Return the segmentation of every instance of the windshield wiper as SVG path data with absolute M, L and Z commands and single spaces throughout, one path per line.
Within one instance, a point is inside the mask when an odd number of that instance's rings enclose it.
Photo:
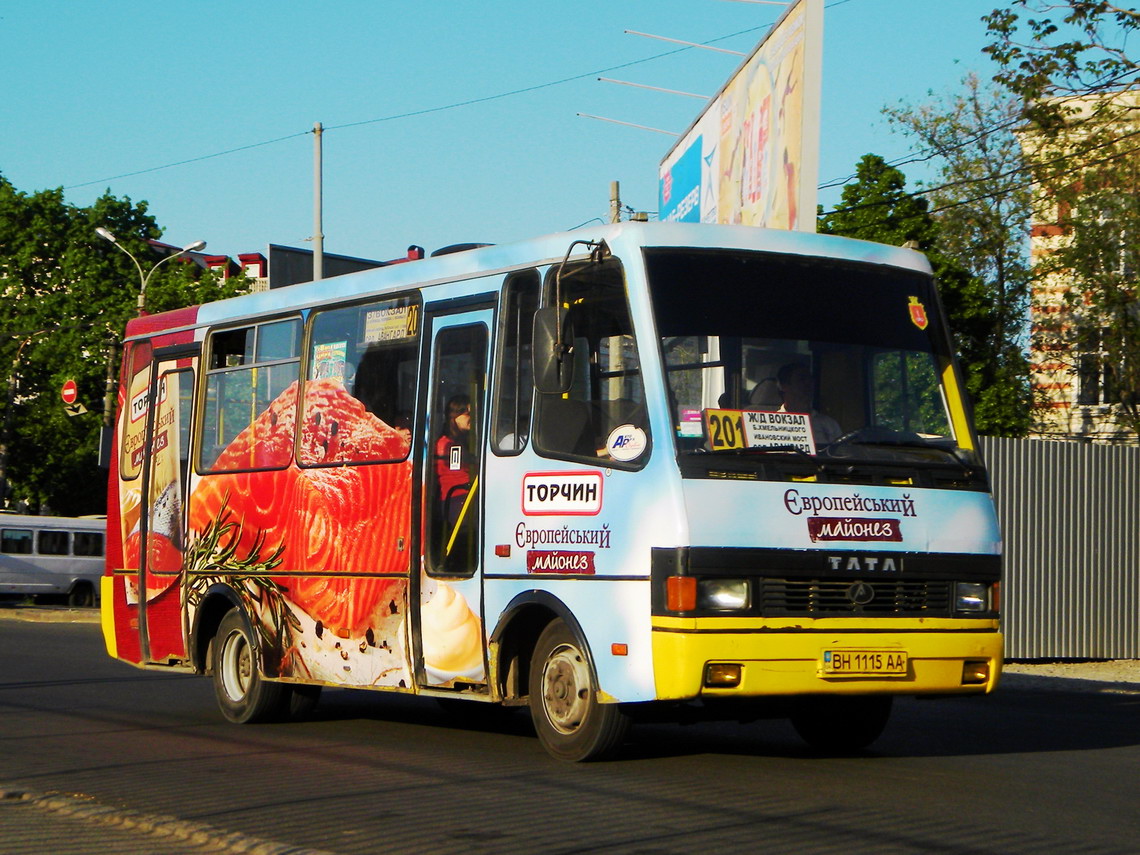
M 784 453 L 790 453 L 814 461 L 816 458 L 798 446 L 790 445 L 735 448 L 728 448 L 717 450 L 708 450 L 708 453 L 720 455 L 732 454 L 738 456 L 745 456 L 755 454 Z M 706 451 L 702 447 L 700 451 Z
M 845 434 L 827 446 L 826 454 L 830 456 L 847 445 L 854 445 L 910 448 L 939 451 L 949 456 L 964 465 L 968 464 L 959 456 L 957 443 L 950 438 L 940 437 L 927 438 L 911 431 L 899 431 L 879 426 L 868 426 Z

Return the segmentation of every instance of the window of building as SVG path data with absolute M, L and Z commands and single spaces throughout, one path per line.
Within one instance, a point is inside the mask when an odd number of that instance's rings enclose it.
M 1121 398 L 1119 380 L 1119 367 L 1112 358 L 1106 346 L 1109 331 L 1101 329 L 1090 332 L 1082 337 L 1079 345 L 1080 353 L 1077 359 L 1077 403 L 1083 405 L 1099 405 L 1120 403 Z

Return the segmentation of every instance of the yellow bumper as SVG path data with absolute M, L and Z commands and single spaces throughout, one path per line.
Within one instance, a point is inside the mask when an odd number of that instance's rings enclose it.
M 115 579 L 111 576 L 103 576 L 100 580 L 100 615 L 102 632 L 107 653 L 113 658 L 118 658 L 117 640 L 114 617 L 114 596 L 115 590 L 114 585 Z
M 837 619 L 822 621 L 750 621 L 712 618 L 690 619 L 655 618 L 653 625 L 653 653 L 656 690 L 658 699 L 689 699 L 699 697 L 741 697 L 773 695 L 882 693 L 889 694 L 979 694 L 993 691 L 1000 675 L 1003 653 L 1003 639 L 996 620 L 935 620 L 923 619 L 854 623 Z M 905 652 L 906 672 L 891 676 L 835 675 L 823 671 L 823 653 L 830 650 Z M 732 687 L 711 687 L 704 684 L 708 664 L 739 664 L 740 684 Z M 965 683 L 962 674 L 967 663 L 987 665 L 989 674 L 981 682 Z

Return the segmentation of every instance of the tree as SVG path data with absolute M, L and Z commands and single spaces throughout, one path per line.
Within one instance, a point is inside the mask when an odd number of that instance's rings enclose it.
M 973 400 L 978 427 L 983 433 L 1002 436 L 1023 436 L 1029 426 L 1028 379 L 1019 347 L 997 346 L 1002 337 L 995 334 L 993 318 L 988 310 L 989 295 L 985 281 L 948 251 L 941 224 L 930 212 L 930 203 L 924 196 L 906 192 L 906 175 L 877 155 L 867 154 L 859 161 L 854 181 L 843 189 L 840 207 L 820 218 L 818 231 L 896 245 L 912 242 L 930 258 L 965 375 L 967 390 Z
M 1000 66 L 996 79 L 1021 100 L 1026 148 L 1036 186 L 1041 242 L 1036 274 L 1051 301 L 1040 308 L 1035 324 L 1035 347 L 1046 356 L 1051 367 L 1077 386 L 1077 403 L 1109 405 L 1119 431 L 1140 437 L 1140 303 L 1137 292 L 1137 273 L 1140 269 L 1140 104 L 1140 63 L 1128 55 L 1128 38 L 1140 29 L 1140 12 L 1103 2 L 1016 0 L 1009 9 L 994 10 L 986 19 L 992 41 L 986 50 Z
M 936 164 L 936 180 L 925 192 L 938 227 L 938 248 L 970 277 L 951 281 L 943 288 L 944 298 L 964 365 L 978 423 L 984 433 L 1001 436 L 1023 436 L 1030 427 L 1031 397 L 1028 361 L 1025 354 L 1028 310 L 1032 276 L 1028 247 L 1032 192 L 1021 144 L 1014 132 L 1021 118 L 1021 104 L 1000 89 L 985 89 L 973 73 L 964 78 L 961 91 L 914 106 L 903 104 L 884 110 L 891 124 L 920 143 L 926 157 Z
M 117 371 L 114 356 L 128 318 L 134 314 L 140 277 L 128 257 L 95 235 L 96 226 L 108 227 L 141 261 L 153 257 L 149 241 L 162 235 L 144 201 L 137 204 L 105 194 L 88 207 L 68 205 L 59 189 L 24 194 L 0 175 L 0 358 L 11 383 L 6 400 L 0 400 L 7 437 L 6 473 L 10 499 L 26 503 L 32 510 L 45 506 L 64 514 L 105 512 L 106 475 L 98 470 L 98 447 L 108 363 Z M 148 304 L 157 311 L 238 292 L 245 280 L 220 283 L 191 265 L 172 262 L 155 272 Z M 69 417 L 64 410 L 59 391 L 67 378 L 76 380 L 80 401 L 89 412 Z
M 1009 7 L 996 9 L 984 18 L 992 41 L 984 50 L 1000 67 L 994 79 L 1023 102 L 1026 117 L 1046 131 L 1064 127 L 1071 115 L 1070 99 L 1136 89 L 1140 84 L 1136 77 L 1140 64 L 1127 55 L 1128 36 L 1140 29 L 1140 11 L 1121 8 L 1103 0 L 1013 0 Z M 1023 10 L 1034 16 L 1023 19 L 1018 10 Z

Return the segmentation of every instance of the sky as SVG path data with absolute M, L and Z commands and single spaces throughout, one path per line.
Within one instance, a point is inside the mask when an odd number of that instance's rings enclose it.
M 379 259 L 401 257 L 412 243 L 431 249 L 462 242 L 508 242 L 607 219 L 611 181 L 620 181 L 622 203 L 639 211 L 657 211 L 657 167 L 675 139 L 662 133 L 579 116 L 583 113 L 682 134 L 703 108 L 699 99 L 597 80 L 604 77 L 707 96 L 715 95 L 742 58 L 625 33 L 631 30 L 748 53 L 778 18 L 780 6 L 727 0 L 420 0 L 178 0 L 0 0 L 0 73 L 6 85 L 0 103 L 0 173 L 23 193 L 63 187 L 67 202 L 86 206 L 105 192 L 145 202 L 171 244 L 207 240 L 207 252 L 228 255 L 265 250 L 269 243 L 306 247 L 313 232 L 314 122 L 322 124 L 324 252 Z M 1001 0 L 825 0 L 820 183 L 848 177 L 864 153 L 899 159 L 916 149 L 914 142 L 892 131 L 880 113 L 885 105 L 917 104 L 953 91 L 970 70 L 990 76 L 983 17 Z M 835 188 L 819 192 L 825 207 L 839 201 Z M 903 166 L 911 181 L 923 177 L 919 166 Z

